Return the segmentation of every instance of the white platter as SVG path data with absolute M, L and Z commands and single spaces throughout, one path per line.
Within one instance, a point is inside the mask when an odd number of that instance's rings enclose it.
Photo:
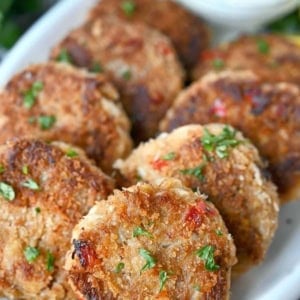
M 300 201 L 286 205 L 281 209 L 279 228 L 268 254 L 263 264 L 257 267 L 233 282 L 231 300 L 296 300 L 300 299 Z M 10 78 L 15 73 L 27 65 L 35 62 L 46 61 L 50 50 L 68 31 L 82 23 L 87 12 L 96 0 L 62 0 L 42 18 L 23 36 L 17 44 L 10 52 L 0 66 L 0 86 L 3 86 Z

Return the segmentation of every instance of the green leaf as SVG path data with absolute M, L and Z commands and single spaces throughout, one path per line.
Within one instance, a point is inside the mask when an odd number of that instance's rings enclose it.
M 35 211 L 38 215 L 41 211 L 40 207 L 36 207 L 35 210 Z
M 22 173 L 25 175 L 27 175 L 29 171 L 28 168 L 28 166 L 27 165 L 23 165 L 22 168 Z
M 201 181 L 202 181 L 206 178 L 205 177 L 203 174 L 203 170 L 206 164 L 203 163 L 193 168 L 191 168 L 180 170 L 181 173 L 185 175 L 189 175 L 193 176 L 197 178 Z
M 169 277 L 168 275 L 170 274 L 166 271 L 162 270 L 159 273 L 160 291 L 159 289 L 160 293 L 163 289 L 165 284 Z
M 101 73 L 103 72 L 103 68 L 99 62 L 94 62 L 91 67 L 90 70 L 91 72 L 96 73 Z
M 134 1 L 133 0 L 129 0 L 127 1 L 122 1 L 121 6 L 121 8 L 127 17 L 128 15 L 129 17 L 133 15 L 136 9 L 136 5 Z
M 78 155 L 78 154 L 75 150 L 71 149 L 70 149 L 66 152 L 66 156 L 67 156 L 71 158 L 79 156 Z
M 0 182 L 0 195 L 6 199 L 6 200 L 13 201 L 15 198 L 15 192 L 13 188 L 13 187 L 6 183 L 2 182 Z
M 73 64 L 73 61 L 71 56 L 68 52 L 67 49 L 62 48 L 56 59 L 56 61 L 61 62 L 70 63 L 68 64 Z
M 38 117 L 38 122 L 40 126 L 41 129 L 44 130 L 50 129 L 55 123 L 56 121 L 56 117 L 52 115 L 49 116 L 46 115 Z
M 1 163 L 0 165 L 0 174 L 4 173 L 5 172 L 5 168 Z
M 123 80 L 124 79 L 127 81 L 131 79 L 132 75 L 131 71 L 129 69 L 125 71 L 122 73 Z
M 220 58 L 215 58 L 212 62 L 212 64 L 214 68 L 214 69 L 219 70 L 223 69 L 225 66 L 225 65 L 224 61 Z
M 50 251 L 47 251 L 46 262 L 46 267 L 47 271 L 52 272 L 54 269 L 54 265 L 55 259 L 53 255 Z
M 215 249 L 214 246 L 208 245 L 205 246 L 197 250 L 196 253 L 197 256 L 204 261 L 205 265 L 205 268 L 209 271 L 215 271 L 219 269 L 221 267 L 215 263 L 214 257 L 214 253 Z
M 118 263 L 117 267 L 116 265 L 115 273 L 119 273 L 124 269 L 125 265 L 123 262 L 119 262 L 121 263 Z
M 257 42 L 257 48 L 260 53 L 264 54 L 268 54 L 270 49 L 270 47 L 267 41 L 263 39 L 258 39 Z
M 148 250 L 141 248 L 139 251 L 140 256 L 141 256 L 145 259 L 146 263 L 142 268 L 141 271 L 142 272 L 149 269 L 153 268 L 156 264 L 157 261 L 156 260 L 151 254 Z
M 175 152 L 171 152 L 167 154 L 162 157 L 163 160 L 172 160 L 176 157 L 176 153 Z
M 135 227 L 133 231 L 133 237 L 144 236 L 151 238 L 153 238 L 153 235 L 149 232 L 143 228 L 141 227 Z
M 35 247 L 27 246 L 24 251 L 24 255 L 27 261 L 30 263 L 34 262 L 40 254 L 40 251 L 36 248 Z
M 23 105 L 28 109 L 30 109 L 35 103 L 35 101 L 38 95 L 43 88 L 43 83 L 39 81 L 37 81 L 32 84 L 31 88 L 24 92 L 23 97 Z
M 26 187 L 32 190 L 39 190 L 40 188 L 38 184 L 33 180 L 29 178 L 30 179 L 28 179 L 22 183 L 22 186 Z
M 223 234 L 221 230 L 219 229 L 218 229 L 215 231 L 218 236 L 222 236 Z

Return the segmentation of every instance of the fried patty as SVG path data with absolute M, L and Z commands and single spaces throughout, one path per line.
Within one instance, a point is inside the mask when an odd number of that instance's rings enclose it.
M 201 19 L 190 12 L 174 1 L 166 0 L 136 0 L 132 1 L 116 0 L 101 0 L 91 13 L 91 18 L 101 18 L 108 14 L 113 14 L 126 21 L 134 23 L 145 23 L 163 33 L 169 37 L 174 45 L 181 61 L 189 72 L 196 64 L 201 53 L 208 48 L 210 41 L 210 35 L 207 26 Z
M 189 189 L 183 187 L 179 180 L 167 179 L 153 185 L 142 183 L 121 191 L 117 190 L 105 201 L 96 204 L 85 218 L 80 221 L 73 231 L 73 246 L 67 257 L 66 267 L 70 282 L 79 299 L 225 299 L 229 298 L 230 275 L 231 267 L 236 261 L 234 244 L 216 208 L 199 193 L 194 193 Z
M 83 151 L 66 144 L 59 143 L 49 144 L 36 140 L 16 139 L 0 146 L 0 199 L 1 203 L 0 226 L 0 296 L 16 299 L 62 299 L 74 299 L 74 295 L 68 285 L 63 267 L 67 250 L 71 247 L 71 232 L 73 227 L 97 200 L 105 199 L 113 187 L 113 182 L 88 160 Z
M 228 123 L 242 131 L 256 145 L 260 152 L 269 162 L 269 167 L 274 181 L 278 187 L 282 202 L 300 198 L 300 90 L 297 85 L 286 83 L 265 83 L 256 75 L 250 71 L 224 71 L 218 74 L 208 74 L 181 93 L 174 103 L 173 107 L 169 110 L 167 115 L 160 125 L 161 131 L 170 131 L 175 128 L 187 124 L 204 124 L 212 122 Z
M 90 158 L 94 159 L 103 170 L 110 172 L 113 162 L 118 158 L 125 157 L 131 151 L 132 143 L 129 135 L 130 127 L 129 121 L 121 106 L 118 94 L 115 89 L 104 76 L 93 75 L 64 64 L 45 63 L 43 64 L 29 66 L 10 80 L 5 88 L 4 92 L 0 94 L 1 105 L 0 110 L 0 143 L 4 142 L 11 137 L 30 137 L 42 139 L 47 141 L 60 140 L 82 147 L 87 153 Z
M 243 36 L 232 42 L 215 49 L 203 53 L 198 65 L 194 71 L 194 79 L 200 78 L 209 71 L 221 71 L 226 69 L 237 70 L 253 70 L 263 81 L 270 82 L 280 82 L 282 81 L 294 83 L 300 86 L 300 48 L 283 36 L 268 34 L 270 35 L 247 36 Z
M 179 128 L 169 134 L 163 133 L 156 139 L 140 145 L 125 161 L 117 161 L 116 166 L 130 185 L 140 180 L 152 182 L 162 177 L 172 177 L 180 179 L 184 185 L 195 190 L 199 189 L 208 196 L 220 212 L 234 240 L 237 250 L 238 264 L 234 267 L 235 273 L 246 270 L 250 267 L 262 261 L 273 237 L 277 226 L 278 210 L 278 198 L 275 187 L 264 175 L 264 166 L 255 147 L 240 134 L 230 127 L 220 124 L 209 124 L 204 127 L 197 125 L 190 125 Z
M 133 135 L 137 141 L 153 136 L 157 132 L 158 123 L 182 87 L 183 81 L 183 72 L 172 45 L 167 37 L 143 24 L 131 24 L 110 15 L 99 19 L 91 20 L 69 34 L 52 52 L 52 59 L 61 59 L 61 55 L 67 53 L 70 61 L 77 66 L 93 69 L 97 66 L 103 69 L 120 91 L 122 102 L 133 123 Z

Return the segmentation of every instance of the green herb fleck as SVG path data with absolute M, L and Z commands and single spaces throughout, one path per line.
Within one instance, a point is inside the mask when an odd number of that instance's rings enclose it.
M 212 62 L 212 64 L 214 68 L 214 69 L 219 70 L 223 69 L 225 65 L 224 61 L 220 58 L 215 58 Z
M 132 75 L 131 71 L 129 69 L 125 71 L 122 73 L 123 80 L 124 79 L 127 81 L 131 79 Z
M 202 138 L 201 137 L 201 141 L 205 150 L 210 151 L 211 151 L 215 150 L 218 157 L 223 158 L 229 157 L 228 156 L 229 147 L 230 148 L 232 148 L 240 144 L 241 141 L 239 141 L 235 138 L 236 134 L 235 130 L 231 129 L 227 126 L 225 126 L 220 134 L 218 135 L 211 134 L 207 129 L 206 127 L 204 130 L 204 134 Z
M 26 259 L 29 263 L 31 263 L 35 261 L 40 254 L 40 252 L 37 248 L 29 246 L 27 246 L 24 251 L 25 252 L 23 252 Z
M 60 53 L 59 54 L 56 59 L 56 61 L 61 62 L 63 62 L 71 64 L 73 63 L 71 56 L 68 52 L 67 49 L 61 49 Z
M 193 168 L 183 169 L 185 170 L 180 170 L 181 173 L 185 175 L 190 175 L 194 176 L 200 180 L 201 181 L 202 181 L 206 178 L 205 177 L 203 174 L 203 169 L 205 166 L 205 164 L 203 163 Z
M 140 227 L 135 227 L 133 231 L 133 237 L 144 236 L 151 238 L 153 238 L 153 235 L 149 232 L 143 228 L 139 226 Z
M 30 179 L 28 179 L 22 183 L 22 186 L 26 187 L 32 190 L 39 190 L 40 188 L 38 184 L 33 180 L 29 178 Z
M 257 42 L 257 48 L 260 53 L 264 54 L 268 54 L 270 49 L 270 47 L 267 41 L 263 39 L 258 39 Z
M 35 211 L 38 215 L 41 211 L 40 207 L 36 207 L 35 210 Z
M 41 129 L 44 130 L 50 129 L 55 123 L 56 121 L 56 117 L 52 115 L 49 116 L 45 115 L 44 116 L 40 116 L 38 119 L 38 123 L 39 123 Z
M 166 271 L 161 270 L 159 273 L 160 291 L 159 289 L 160 293 L 163 289 L 165 284 L 169 277 L 168 275 L 170 274 Z
M 78 155 L 78 154 L 75 150 L 71 149 L 70 149 L 66 152 L 66 156 L 67 156 L 71 158 L 79 156 Z
M 221 267 L 215 263 L 214 257 L 214 253 L 215 249 L 214 246 L 208 245 L 207 245 L 201 248 L 196 251 L 196 255 L 200 258 L 205 262 L 205 268 L 209 271 L 215 271 L 219 269 Z
M 193 284 L 193 289 L 196 291 L 200 292 L 201 288 L 200 290 L 200 285 L 199 284 L 195 284 L 194 286 Z
M 124 269 L 125 265 L 123 262 L 119 262 L 121 263 L 118 263 L 117 267 L 116 265 L 115 273 L 119 273 Z
M 35 103 L 36 98 L 38 95 L 41 90 L 42 92 L 43 87 L 43 83 L 41 81 L 37 81 L 33 83 L 30 89 L 24 92 L 23 99 L 23 105 L 28 109 L 30 109 Z
M 53 255 L 50 251 L 47 251 L 46 262 L 46 267 L 47 271 L 52 272 L 54 269 L 54 263 L 55 259 Z
M 0 165 L 0 174 L 1 174 L 5 171 L 5 167 L 1 164 Z
M 28 166 L 27 165 L 23 165 L 22 169 L 22 173 L 25 175 L 27 175 L 29 171 L 28 168 Z
M 0 195 L 6 199 L 6 200 L 13 201 L 15 198 L 15 192 L 13 188 L 13 187 L 6 183 L 2 182 L 0 182 Z
M 121 3 L 121 7 L 126 16 L 132 16 L 135 11 L 136 7 L 136 6 L 135 2 L 131 0 L 127 0 L 129 1 L 124 1 Z
M 162 157 L 163 160 L 172 160 L 176 157 L 176 153 L 175 152 L 171 152 L 167 154 Z
M 99 73 L 103 72 L 103 68 L 99 62 L 94 62 L 91 67 L 90 70 L 91 72 L 95 73 Z
M 153 268 L 156 264 L 157 261 L 156 260 L 151 254 L 148 250 L 141 248 L 139 251 L 140 256 L 141 256 L 146 260 L 146 264 L 142 267 L 141 272 L 142 272 L 149 269 Z
M 215 231 L 218 236 L 222 236 L 223 234 L 221 230 L 219 229 L 218 229 Z

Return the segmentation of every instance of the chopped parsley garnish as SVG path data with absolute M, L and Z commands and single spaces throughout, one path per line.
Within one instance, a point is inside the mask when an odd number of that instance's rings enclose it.
M 142 267 L 141 272 L 142 272 L 149 269 L 153 268 L 156 264 L 157 261 L 156 260 L 151 254 L 148 250 L 141 248 L 139 251 L 140 256 L 144 258 L 146 262 L 146 264 Z
M 203 181 L 205 178 L 203 174 L 203 168 L 205 167 L 205 163 L 204 165 L 203 163 L 193 168 L 183 169 L 185 170 L 180 170 L 181 173 L 185 175 L 190 175 L 194 176 L 200 180 L 201 181 Z
M 218 236 L 222 236 L 223 234 L 221 230 L 219 229 L 218 229 L 215 231 Z
M 31 263 L 35 261 L 40 254 L 40 252 L 37 248 L 29 246 L 27 246 L 24 251 L 25 252 L 23 252 L 26 259 L 29 263 Z
M 70 149 L 66 152 L 66 156 L 67 156 L 71 158 L 79 156 L 78 155 L 78 154 L 75 150 L 71 149 Z
M 129 69 L 125 71 L 122 73 L 123 80 L 124 79 L 127 81 L 131 79 L 132 75 L 131 71 Z
M 172 160 L 176 157 L 176 153 L 175 152 L 171 152 L 167 154 L 162 157 L 163 160 Z
M 1 164 L 0 165 L 0 174 L 1 174 L 5 171 L 5 167 Z
M 231 129 L 227 126 L 225 126 L 220 134 L 218 135 L 211 134 L 207 129 L 206 127 L 204 130 L 204 134 L 202 138 L 201 137 L 201 141 L 205 150 L 210 151 L 216 151 L 217 156 L 221 158 L 225 158 L 229 156 L 228 155 L 229 148 L 232 148 L 240 144 L 241 141 L 239 141 L 235 138 L 236 134 L 235 130 Z
M 103 72 L 103 68 L 99 62 L 94 62 L 90 68 L 90 71 L 94 73 L 99 73 Z
M 126 0 L 128 1 L 124 1 L 121 3 L 121 7 L 126 16 L 132 16 L 135 11 L 136 7 L 136 5 L 134 1 L 132 0 Z
M 257 42 L 257 48 L 260 53 L 264 54 L 268 54 L 270 49 L 270 47 L 267 41 L 263 39 L 258 39 Z
M 41 129 L 44 130 L 50 129 L 55 123 L 56 121 L 56 117 L 52 115 L 49 116 L 46 115 L 38 117 L 38 122 L 40 126 Z
M 205 246 L 197 250 L 196 253 L 197 256 L 204 261 L 205 265 L 205 268 L 209 271 L 215 271 L 219 269 L 221 267 L 215 263 L 214 257 L 214 253 L 215 249 L 214 246 L 208 245 Z
M 119 273 L 124 269 L 125 265 L 123 262 L 119 262 L 121 263 L 118 263 L 117 267 L 116 265 L 115 273 Z
M 159 289 L 160 293 L 164 287 L 165 284 L 169 277 L 168 275 L 170 274 L 166 271 L 161 270 L 159 273 L 160 291 Z
M 22 173 L 25 175 L 27 175 L 29 171 L 28 168 L 28 166 L 27 165 L 23 165 L 22 169 Z
M 35 210 L 35 211 L 38 215 L 41 211 L 40 207 L 36 207 Z
M 153 235 L 149 232 L 143 228 L 139 226 L 140 227 L 135 227 L 133 231 L 133 237 L 144 236 L 151 238 L 153 238 Z
M 39 190 L 40 188 L 38 184 L 33 180 L 29 178 L 30 179 L 28 179 L 21 184 L 23 185 L 21 186 L 26 187 L 32 190 Z
M 73 63 L 71 56 L 66 49 L 61 49 L 61 50 L 59 54 L 56 59 L 56 61 L 61 62 L 63 62 L 71 64 Z
M 193 284 L 193 289 L 196 291 L 200 292 L 200 285 L 199 284 L 195 284 L 194 286 Z
M 35 103 L 36 98 L 38 95 L 41 90 L 42 92 L 43 87 L 43 83 L 41 81 L 37 81 L 33 83 L 30 89 L 24 92 L 23 99 L 23 104 L 26 108 L 30 109 Z
M 214 69 L 219 70 L 223 69 L 225 65 L 224 61 L 220 58 L 215 58 L 212 62 L 212 64 L 214 68 Z
M 13 187 L 6 183 L 2 182 L 0 182 L 0 195 L 6 199 L 6 200 L 13 201 L 15 198 L 15 192 L 13 188 Z
M 47 251 L 46 262 L 46 267 L 47 271 L 52 272 L 54 269 L 54 263 L 55 259 L 53 255 L 50 251 Z

